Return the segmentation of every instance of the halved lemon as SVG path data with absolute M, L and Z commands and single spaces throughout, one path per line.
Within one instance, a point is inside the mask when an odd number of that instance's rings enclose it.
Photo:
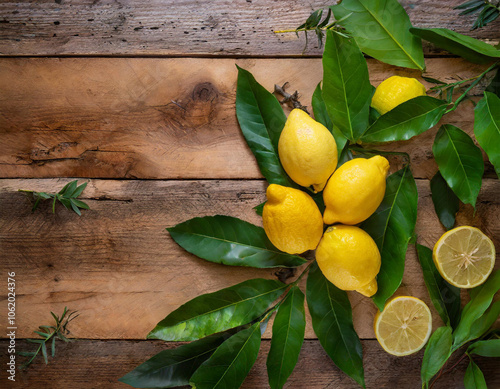
M 383 311 L 376 314 L 374 324 L 375 335 L 378 341 L 385 351 L 396 356 L 405 356 L 419 351 L 427 342 L 431 333 L 432 327 L 432 318 L 431 313 L 427 305 L 418 298 L 406 296 L 402 296 L 391 299 L 385 306 Z
M 461 288 L 472 288 L 484 283 L 492 271 L 495 263 L 495 248 L 493 242 L 481 231 L 477 228 L 468 226 L 461 226 L 446 232 L 437 242 L 433 250 L 433 260 L 440 274 L 446 281 L 455 286 Z

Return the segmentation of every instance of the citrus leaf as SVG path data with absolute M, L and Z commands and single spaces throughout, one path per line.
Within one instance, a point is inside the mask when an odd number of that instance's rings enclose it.
M 454 328 L 456 327 L 460 318 L 461 303 L 460 296 L 460 289 L 447 283 L 441 276 L 435 266 L 432 257 L 432 250 L 425 246 L 418 244 L 416 246 L 419 261 L 423 271 L 424 280 L 432 302 L 438 313 L 445 324 Z
M 452 351 L 452 329 L 448 325 L 443 327 L 439 327 L 432 335 L 429 339 L 424 354 L 421 367 L 421 377 L 422 381 L 425 385 L 423 387 L 427 385 L 432 378 L 441 368 L 446 362 L 451 355 Z
M 487 387 L 484 376 L 482 372 L 478 366 L 471 360 L 470 361 L 464 377 L 464 383 L 465 389 L 487 389 Z
M 273 324 L 273 331 L 270 349 L 267 360 L 267 369 L 271 389 L 282 388 L 293 371 L 298 360 L 299 354 L 304 340 L 305 328 L 304 294 L 297 286 L 293 286 L 290 290 L 279 308 Z
M 446 50 L 467 60 L 474 63 L 484 64 L 492 62 L 496 58 L 500 58 L 500 51 L 494 47 L 486 43 L 468 36 L 460 34 L 445 28 L 410 28 L 410 32 L 416 36 L 432 43 L 442 49 Z
M 333 361 L 338 367 L 363 387 L 365 386 L 361 343 L 357 334 L 354 329 L 352 319 L 352 309 L 346 292 L 339 289 L 327 280 L 315 261 L 310 268 L 307 283 L 306 291 L 307 301 L 312 320 L 313 328 L 322 346 Z
M 446 182 L 439 171 L 438 171 L 432 179 L 430 183 L 432 199 L 436 213 L 439 219 L 446 229 L 448 230 L 452 229 L 455 223 L 456 215 L 459 209 L 459 199 L 451 189 Z
M 366 61 L 362 53 L 352 38 L 345 38 L 331 31 L 328 31 L 322 60 L 323 66 L 323 88 L 322 93 L 327 112 L 334 125 L 339 128 L 343 135 L 348 139 L 354 141 L 363 133 L 368 125 L 370 99 L 372 92 L 372 87 L 369 81 Z
M 493 165 L 498 176 L 500 177 L 500 98 L 496 95 L 490 92 L 485 91 L 484 96 L 475 107 L 474 124 L 474 133 L 477 140 L 480 145 L 485 151 L 490 161 Z
M 381 268 L 377 277 L 378 291 L 372 298 L 381 312 L 386 301 L 397 289 L 401 283 L 403 275 L 408 244 L 413 235 L 416 222 L 418 195 L 415 181 L 409 167 L 405 166 L 404 168 L 394 173 L 387 178 L 385 196 L 379 208 L 361 226 L 375 241 L 381 253 Z
M 478 341 L 471 344 L 468 348 L 467 352 L 470 354 L 474 354 L 479 355 L 485 357 L 500 357 L 500 339 L 490 339 L 488 340 Z
M 254 154 L 257 160 L 262 175 L 271 183 L 287 186 L 294 186 L 292 182 L 287 176 L 280 163 L 278 153 L 278 143 L 280 135 L 286 121 L 286 117 L 276 97 L 269 92 L 257 82 L 251 73 L 237 66 L 238 70 L 238 75 L 236 97 L 236 112 L 239 124 L 243 134 L 251 150 Z
M 388 64 L 415 69 L 424 70 L 425 65 L 421 41 L 409 32 L 412 25 L 406 12 L 397 0 L 344 0 L 339 4 L 330 7 L 337 20 L 353 13 L 341 23 L 355 39 L 361 50 L 368 55 Z
M 253 279 L 212 293 L 201 295 L 186 303 L 171 313 L 154 328 L 148 335 L 148 339 L 161 339 L 167 341 L 187 341 L 196 340 L 203 337 L 248 323 L 260 316 L 268 307 L 283 291 L 286 285 L 276 280 L 258 279 Z
M 263 228 L 233 217 L 217 215 L 213 216 L 194 218 L 167 229 L 174 240 L 187 251 L 211 262 L 234 266 L 243 266 L 260 268 L 283 267 L 293 267 L 303 265 L 307 261 L 299 256 L 284 253 L 274 247 L 267 237 Z
M 257 214 L 257 215 L 262 216 L 263 212 L 264 205 L 266 204 L 266 201 L 258 205 L 253 208 Z
M 482 177 L 484 170 L 484 164 L 481 151 L 474 143 L 470 136 L 458 128 L 449 124 L 441 126 L 436 136 L 432 150 L 442 176 L 453 191 L 463 203 L 475 206 L 482 182 Z
M 257 322 L 249 328 L 241 331 L 231 337 L 221 344 L 210 358 L 204 362 L 195 372 L 190 380 L 190 384 L 198 389 L 239 388 L 257 359 L 261 342 L 260 322 Z
M 468 337 L 469 340 L 473 340 L 478 338 L 484 335 L 491 328 L 498 318 L 500 314 L 500 301 L 496 301 L 486 310 L 484 314 L 474 321 L 471 327 Z
M 360 139 L 366 143 L 377 143 L 407 140 L 426 131 L 435 125 L 443 115 L 448 103 L 445 101 L 428 96 L 418 96 L 399 105 L 390 111 L 378 118 L 367 130 Z

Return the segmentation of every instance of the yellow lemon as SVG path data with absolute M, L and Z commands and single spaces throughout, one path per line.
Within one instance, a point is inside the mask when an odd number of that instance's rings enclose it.
M 355 290 L 364 295 L 369 297 L 375 294 L 377 290 L 377 284 L 376 277 L 380 269 L 381 263 L 381 258 L 380 253 L 376 244 L 369 234 L 357 227 L 344 225 L 336 225 L 328 228 L 324 234 L 316 250 L 316 259 L 319 267 L 327 279 L 340 289 L 345 290 Z
M 300 109 L 294 109 L 289 115 L 286 122 L 279 139 L 278 150 L 280 160 L 286 172 L 294 182 L 305 187 L 313 186 L 315 192 L 322 191 L 328 179 L 336 168 L 338 159 L 336 143 L 334 138 L 330 131 L 324 126 L 310 117 L 307 113 Z
M 357 158 L 347 162 L 337 169 L 330 179 L 323 193 L 324 202 L 326 207 L 324 215 L 324 220 L 325 224 L 339 223 L 353 225 L 361 222 L 368 218 L 377 208 L 382 201 L 385 193 L 386 185 L 386 177 L 389 166 L 389 162 L 384 157 L 376 156 L 369 159 Z
M 383 311 L 376 314 L 374 324 L 374 329 L 377 340 L 386 352 L 396 356 L 405 356 L 419 351 L 426 343 L 430 336 L 432 328 L 432 318 L 431 313 L 428 307 L 424 302 L 417 298 L 408 296 L 402 296 L 391 299 L 385 306 Z
M 494 244 L 485 234 L 475 227 L 465 226 L 461 226 L 446 232 L 438 241 L 434 247 L 433 252 L 433 259 L 437 269 L 441 275 L 446 281 L 455 286 L 461 288 L 472 288 L 484 283 L 492 271 L 494 266 L 496 257 Z
M 318 244 L 321 238 L 323 230 L 323 223 L 321 213 L 313 199 L 307 194 L 300 190 L 274 184 L 270 184 L 266 191 L 267 201 L 263 210 L 263 223 L 266 234 L 272 243 L 279 249 L 290 254 L 299 254 L 309 250 L 314 250 Z
M 414 78 L 396 76 L 392 76 L 383 81 L 376 89 L 372 99 L 371 106 L 377 110 L 380 114 L 384 114 L 404 102 L 416 97 L 426 95 L 426 87 Z

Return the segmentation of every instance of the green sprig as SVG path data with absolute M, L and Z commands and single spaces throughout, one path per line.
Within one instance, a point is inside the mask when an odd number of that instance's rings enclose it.
M 454 9 L 464 9 L 459 15 L 466 15 L 470 14 L 479 13 L 476 20 L 471 28 L 471 30 L 484 27 L 489 23 L 497 19 L 500 14 L 500 0 L 470 0 L 460 5 L 455 7 Z

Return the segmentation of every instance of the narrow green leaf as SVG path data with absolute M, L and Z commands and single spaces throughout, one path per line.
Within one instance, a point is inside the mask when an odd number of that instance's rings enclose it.
M 352 141 L 356 141 L 368 125 L 369 109 L 372 87 L 369 81 L 367 64 L 365 58 L 352 38 L 344 38 L 333 32 L 328 30 L 323 59 L 323 88 L 322 93 L 327 112 L 334 125 L 339 128 L 343 135 Z
M 74 198 L 72 198 L 71 201 L 78 207 L 84 209 L 90 209 L 90 208 L 87 204 L 82 201 L 78 200 Z
M 267 360 L 267 369 L 271 389 L 282 388 L 293 371 L 298 360 L 299 354 L 304 340 L 305 326 L 304 293 L 295 285 L 290 290 L 285 299 L 280 306 L 273 324 L 273 331 L 270 349 Z
M 446 182 L 439 171 L 438 171 L 432 179 L 430 183 L 432 199 L 436 213 L 439 219 L 446 229 L 448 230 L 452 229 L 455 223 L 456 215 L 459 209 L 459 199 L 451 189 Z
M 46 338 L 50 337 L 50 334 L 43 332 L 37 331 L 35 331 L 33 332 L 39 335 L 44 338 Z
M 73 209 L 72 208 L 72 203 L 67 199 L 62 197 L 58 197 L 58 199 L 63 206 L 69 210 Z
M 72 200 L 71 198 L 70 203 L 72 208 L 74 212 L 78 214 L 80 216 L 81 216 L 81 212 L 77 206 L 76 206 Z
M 488 332 L 488 331 L 494 324 L 498 318 L 500 314 L 500 301 L 496 301 L 486 310 L 484 314 L 474 321 L 471 327 L 468 337 L 469 340 L 473 340 L 479 338 Z
M 70 181 L 72 182 L 69 182 L 57 193 L 62 195 L 66 193 L 69 187 L 75 183 L 75 181 Z
M 446 362 L 451 355 L 452 351 L 452 329 L 448 326 L 443 327 L 439 327 L 431 336 L 427 344 L 422 362 L 421 371 L 421 378 L 423 384 L 427 385 L 432 378 L 441 368 Z
M 258 279 L 252 279 L 219 291 L 199 296 L 186 303 L 171 313 L 154 328 L 148 335 L 148 339 L 160 339 L 168 341 L 189 341 L 198 339 L 203 337 L 248 323 L 260 316 L 268 307 L 283 291 L 286 285 L 276 280 Z
M 391 175 L 387 179 L 385 196 L 381 204 L 372 216 L 362 223 L 361 228 L 368 232 L 375 241 L 381 253 L 381 268 L 377 277 L 378 291 L 372 298 L 378 308 L 382 311 L 386 301 L 397 289 L 401 283 L 403 275 L 408 244 L 413 235 L 416 222 L 418 195 L 415 181 L 408 165 Z
M 475 206 L 476 202 L 481 186 L 484 169 L 484 164 L 481 151 L 474 143 L 470 136 L 458 128 L 449 124 L 441 126 L 436 136 L 432 150 L 442 176 L 453 191 L 463 203 Z
M 34 352 L 27 352 L 19 351 L 21 352 L 16 352 L 16 354 L 24 357 L 32 357 L 36 355 L 36 353 Z
M 500 339 L 490 339 L 488 340 L 478 341 L 471 344 L 468 348 L 467 352 L 470 354 L 474 354 L 479 355 L 485 357 L 500 357 Z
M 314 331 L 322 346 L 333 361 L 338 367 L 363 387 L 365 387 L 361 342 L 353 327 L 351 306 L 346 292 L 337 288 L 325 278 L 315 261 L 308 274 L 306 296 Z
M 56 339 L 55 335 L 52 339 L 51 344 L 51 353 L 52 357 L 55 357 L 55 343 Z
M 467 369 L 465 373 L 464 379 L 464 383 L 465 389 L 487 389 L 487 387 L 483 373 L 477 365 L 471 359 Z
M 307 261 L 299 256 L 283 253 L 271 244 L 263 228 L 233 217 L 217 215 L 206 217 L 194 218 L 167 229 L 174 240 L 187 251 L 211 262 L 234 266 L 242 266 L 262 268 L 281 267 L 293 267 L 303 265 Z
M 249 328 L 239 332 L 231 337 L 221 344 L 210 358 L 201 364 L 190 379 L 190 384 L 197 389 L 212 389 L 239 388 L 257 359 L 261 341 L 260 323 L 258 322 Z
M 490 161 L 493 165 L 498 176 L 500 177 L 500 97 L 490 92 L 485 91 L 484 96 L 475 107 L 474 126 L 474 133 L 477 140 L 480 145 L 485 151 Z
M 253 208 L 257 214 L 257 215 L 262 216 L 263 212 L 264 205 L 266 204 L 266 201 L 258 205 Z
M 44 360 L 47 365 L 48 363 L 48 358 L 46 344 L 44 341 L 42 344 L 41 342 L 41 349 Z
M 75 181 L 70 182 L 70 184 L 67 188 L 64 194 L 65 197 L 69 198 L 73 197 L 73 193 L 77 190 L 78 184 L 78 180 L 73 180 Z
M 339 4 L 331 7 L 336 20 L 353 13 L 341 23 L 355 39 L 361 50 L 368 55 L 388 64 L 415 69 L 424 70 L 425 65 L 421 41 L 409 32 L 412 25 L 406 12 L 397 0 L 344 0 Z
M 40 344 L 44 343 L 44 340 L 42 339 L 26 339 L 27 342 L 32 343 Z
M 87 181 L 76 188 L 71 195 L 71 197 L 76 198 L 80 196 L 83 191 L 86 187 L 87 185 Z

